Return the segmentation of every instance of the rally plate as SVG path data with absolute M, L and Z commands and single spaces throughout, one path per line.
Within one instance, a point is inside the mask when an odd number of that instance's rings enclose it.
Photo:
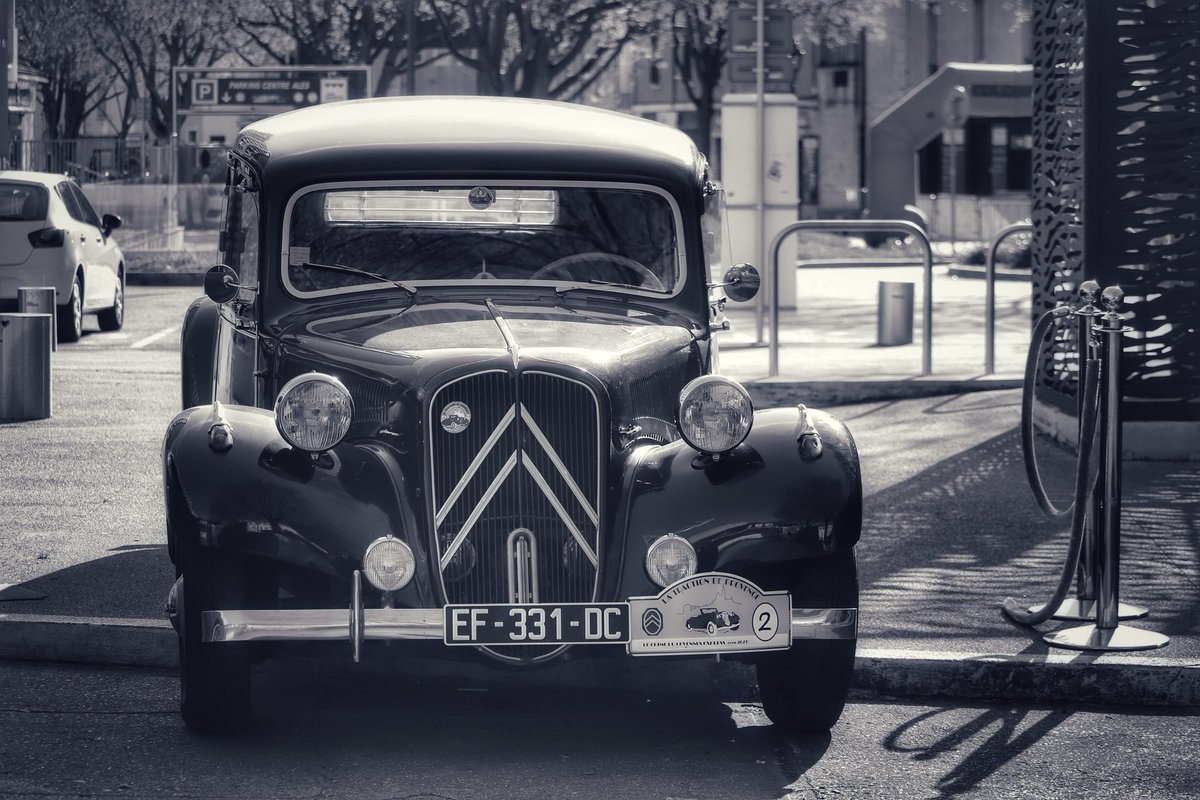
M 551 645 L 574 644 L 622 644 L 630 641 L 629 606 L 625 603 L 510 604 L 448 605 L 444 607 L 444 641 L 446 645 Z
M 766 592 L 744 578 L 724 573 L 701 573 L 682 580 L 668 587 L 655 597 L 636 597 L 629 600 L 632 630 L 627 652 L 636 656 L 729 653 L 787 649 L 791 644 L 791 605 L 789 592 Z

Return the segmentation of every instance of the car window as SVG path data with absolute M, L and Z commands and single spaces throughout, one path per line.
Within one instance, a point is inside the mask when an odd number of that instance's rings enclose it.
M 75 195 L 77 204 L 81 214 L 77 219 L 98 228 L 102 227 L 101 220 L 84 193 L 76 184 L 63 184 L 68 187 L 70 192 Z
M 680 281 L 679 212 L 666 193 L 649 187 L 620 184 L 353 186 L 308 190 L 292 200 L 287 217 L 286 259 L 283 264 L 285 283 L 296 293 L 309 296 L 390 286 L 366 275 L 316 266 L 347 267 L 410 284 L 495 280 L 513 283 L 593 284 L 658 293 L 672 293 Z
M 74 219 L 81 222 L 86 222 L 84 213 L 79 206 L 78 201 L 74 193 L 70 191 L 72 184 L 64 182 L 56 185 L 54 189 L 66 208 L 69 215 Z
M 226 189 L 221 225 L 220 242 L 222 262 L 238 271 L 243 282 L 253 283 L 257 281 L 259 246 L 259 193 L 250 189 L 250 182 L 239 180 L 234 185 Z
M 0 221 L 40 221 L 46 218 L 48 200 L 48 193 L 43 186 L 19 183 L 0 183 Z

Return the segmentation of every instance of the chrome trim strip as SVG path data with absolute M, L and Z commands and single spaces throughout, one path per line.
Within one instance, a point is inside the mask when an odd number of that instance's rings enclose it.
M 503 316 L 493 301 L 490 298 L 485 300 L 485 304 L 494 321 L 497 325 L 507 345 L 507 349 L 512 360 L 514 369 L 519 369 L 520 352 L 520 348 L 516 339 Z
M 792 639 L 817 639 L 852 640 L 857 639 L 858 608 L 818 608 L 814 609 L 792 609 L 791 632 Z
M 539 603 L 537 542 L 531 530 L 524 528 L 517 528 L 510 533 L 506 543 L 509 602 L 514 604 Z
M 440 560 L 440 569 L 444 572 L 450 561 L 475 524 L 485 511 L 486 507 L 501 487 L 504 481 L 516 466 L 518 461 L 518 453 L 514 452 L 489 486 L 454 539 L 450 544 Z
M 577 500 L 583 508 L 593 525 L 599 527 L 598 514 L 588 501 L 563 462 L 549 441 L 523 404 L 521 404 L 521 415 L 528 428 L 567 484 Z
M 353 663 L 359 663 L 361 654 L 362 643 L 364 638 L 364 627 L 361 571 L 355 570 L 352 575 L 349 627 L 349 637 L 351 641 Z
M 511 407 L 482 446 L 479 452 L 467 468 L 463 475 L 442 506 L 435 514 L 435 528 L 440 528 L 446 516 L 477 472 L 498 441 L 515 419 L 515 407 Z
M 565 510 L 541 473 L 533 463 L 526 452 L 521 450 L 522 463 L 537 484 L 560 517 L 594 567 L 598 567 L 598 557 Z
M 201 630 L 203 642 L 235 642 L 277 640 L 320 640 L 345 641 L 351 637 L 346 608 L 326 609 L 240 610 L 217 610 L 202 612 Z M 363 635 L 366 640 L 444 640 L 444 609 L 367 609 L 362 612 Z M 826 609 L 792 609 L 792 639 L 856 639 L 858 612 L 856 608 L 830 608 Z

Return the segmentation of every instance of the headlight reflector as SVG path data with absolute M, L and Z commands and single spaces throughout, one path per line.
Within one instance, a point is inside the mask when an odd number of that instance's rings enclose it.
M 745 388 L 737 382 L 720 376 L 706 375 L 689 382 L 682 390 L 679 397 L 678 420 L 681 435 L 688 444 L 699 451 L 712 454 L 728 452 L 742 442 L 749 433 L 753 420 L 753 409 L 750 397 Z
M 411 581 L 415 570 L 415 559 L 409 546 L 401 540 L 388 536 L 376 540 L 369 545 L 363 558 L 363 573 L 371 585 L 382 591 L 391 592 L 403 588 Z
M 648 574 L 654 583 L 664 588 L 695 573 L 697 566 L 697 557 L 694 549 L 688 540 L 670 533 L 654 541 L 648 549 L 645 565 Z
M 348 433 L 353 411 L 353 403 L 349 392 L 339 380 L 329 375 L 313 372 L 294 377 L 283 388 L 275 404 L 275 415 L 278 430 L 287 442 L 298 449 L 313 452 L 321 452 L 336 446 Z

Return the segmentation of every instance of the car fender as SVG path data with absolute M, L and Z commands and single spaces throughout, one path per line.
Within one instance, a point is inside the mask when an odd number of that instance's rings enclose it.
M 416 577 L 399 600 L 426 605 L 433 597 L 429 557 L 417 524 L 418 494 L 406 479 L 390 449 L 374 441 L 344 442 L 319 456 L 290 447 L 277 430 L 273 413 L 258 408 L 215 404 L 185 410 L 170 424 L 163 444 L 164 481 L 168 481 L 166 497 L 180 496 L 191 518 L 200 523 L 191 530 L 168 530 L 168 537 L 196 535 L 202 544 L 313 569 L 345 580 L 360 566 L 368 544 L 389 534 L 408 542 L 416 560 Z M 168 528 L 173 515 L 168 507 Z
M 182 406 L 184 408 L 211 403 L 213 399 L 213 380 L 217 331 L 219 319 L 219 306 L 207 297 L 201 296 L 192 302 L 186 310 L 182 327 L 180 352 L 181 360 Z
M 696 548 L 700 571 L 724 571 L 749 577 L 788 562 L 854 547 L 861 532 L 862 487 L 856 446 L 848 429 L 829 413 L 797 407 L 757 411 L 747 440 L 719 460 L 702 454 L 682 441 L 644 448 L 627 466 L 623 480 L 625 540 L 623 564 L 619 566 L 621 585 L 613 590 L 630 595 L 658 589 L 647 585 L 644 561 L 649 544 L 669 532 L 685 538 Z M 814 434 L 820 440 L 815 455 L 811 438 Z

